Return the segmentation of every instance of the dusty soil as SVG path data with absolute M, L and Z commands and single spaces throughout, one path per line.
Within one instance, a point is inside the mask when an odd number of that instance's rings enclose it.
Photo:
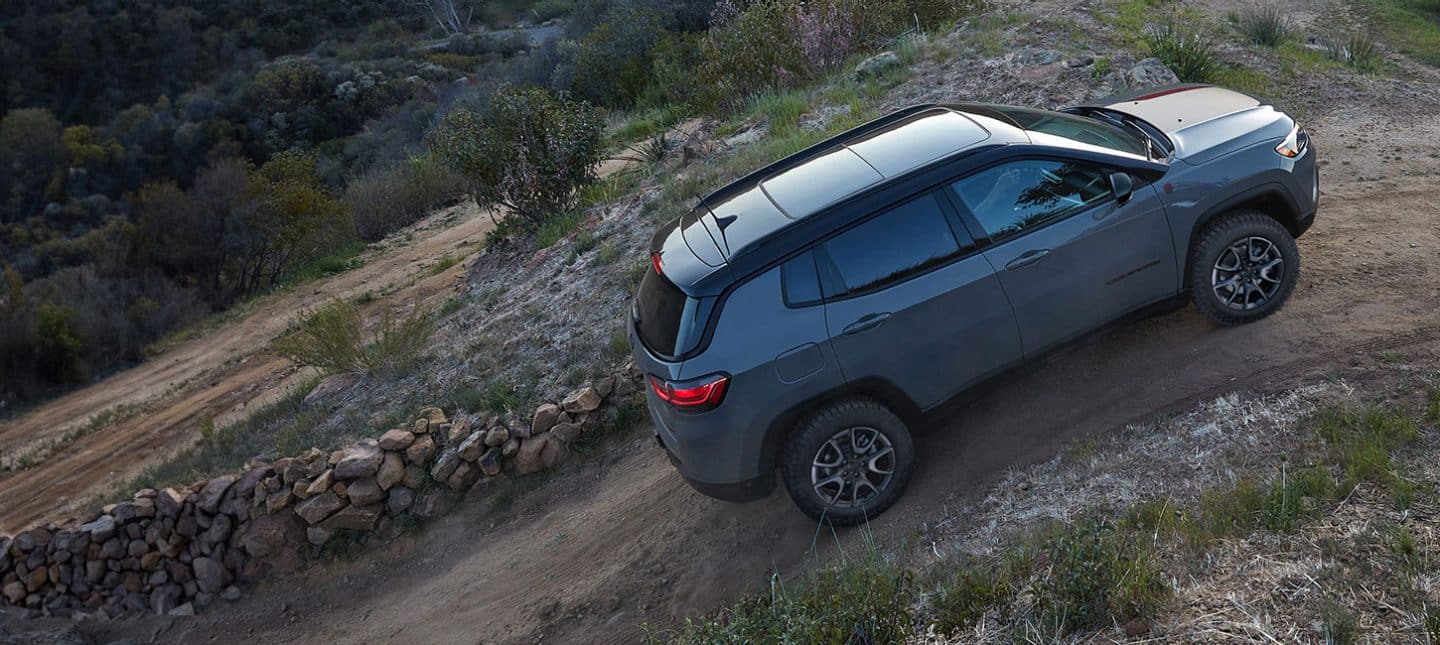
M 1103 334 L 1011 377 L 974 403 L 923 428 L 916 447 L 925 457 L 906 497 L 868 531 L 820 532 L 780 492 L 746 506 L 716 502 L 690 490 L 670 468 L 644 426 L 524 493 L 506 510 L 491 510 L 490 489 L 476 491 L 457 511 L 417 535 L 358 556 L 267 583 L 237 603 L 189 619 L 158 618 L 84 628 L 100 639 L 120 637 L 174 641 L 335 642 L 633 642 L 647 623 L 661 628 L 714 609 L 744 592 L 762 589 L 776 572 L 786 576 L 862 548 L 867 539 L 896 548 L 993 492 L 1013 470 L 1049 460 L 1074 441 L 1119 432 L 1128 425 L 1187 410 L 1229 392 L 1274 393 L 1332 377 L 1381 354 L 1432 362 L 1440 351 L 1440 230 L 1432 195 L 1440 182 L 1440 119 L 1426 108 L 1440 103 L 1440 89 L 1426 80 L 1346 79 L 1311 96 L 1308 121 L 1321 155 L 1324 190 L 1318 223 L 1300 242 L 1305 273 L 1287 308 L 1267 320 L 1241 328 L 1219 328 L 1188 308 Z M 1026 84 L 988 91 L 966 84 L 968 69 L 943 61 L 922 64 L 920 75 L 894 93 L 908 99 L 988 99 Z M 115 402 L 143 397 L 85 390 L 21 420 L 28 430 L 0 429 L 0 441 L 15 442 Z M 30 474 L 0 483 L 0 526 L 8 528 L 45 513 L 32 499 L 51 489 Z M 96 452 L 90 460 L 50 466 L 49 479 L 69 473 L 96 486 L 111 455 Z M 197 410 L 234 404 L 212 385 L 189 396 Z M 161 375 L 171 362 L 148 365 L 153 393 L 179 380 Z M 273 371 L 258 368 L 236 391 L 286 372 L 282 364 Z M 204 355 L 210 343 L 191 343 L 171 351 Z M 398 272 L 434 252 L 392 264 Z M 203 380 L 208 371 L 188 366 L 190 380 Z M 1051 95 L 1041 88 L 1029 94 L 1040 105 Z M 298 302 L 270 314 L 283 320 Z
M 165 641 L 193 642 L 242 634 L 256 642 L 532 642 L 632 642 L 645 622 L 660 628 L 711 610 L 742 592 L 762 589 L 773 572 L 794 573 L 813 560 L 824 561 L 864 547 L 862 532 L 820 532 L 778 491 L 768 499 L 743 506 L 717 502 L 689 490 L 654 447 L 646 427 L 597 457 L 521 496 L 511 511 L 493 512 L 482 490 L 451 516 L 416 537 L 351 561 L 314 569 L 266 586 L 237 604 L 188 621 L 148 620 L 107 628 L 105 636 L 141 637 L 158 632 Z M 1108 333 L 1016 376 L 966 409 L 936 423 L 917 441 L 925 459 L 904 500 L 871 527 L 875 542 L 896 546 L 984 496 L 1013 469 L 1048 460 L 1074 440 L 1114 432 L 1234 391 L 1264 393 L 1324 379 L 1387 351 L 1428 363 L 1439 353 L 1440 241 L 1430 196 L 1437 178 L 1435 161 L 1421 151 L 1383 173 L 1396 179 L 1372 181 L 1334 170 L 1345 161 L 1364 169 L 1376 167 L 1368 149 L 1349 144 L 1381 133 L 1340 116 L 1315 123 L 1321 153 L 1329 162 L 1320 221 L 1299 243 L 1306 263 L 1304 281 L 1282 313 L 1241 329 L 1218 328 L 1189 308 Z M 1440 127 L 1440 119 L 1381 126 L 1396 131 Z
M 79 510 L 78 505 L 132 477 L 155 460 L 176 451 L 197 438 L 201 419 L 213 418 L 218 426 L 244 417 L 246 410 L 274 399 L 296 380 L 301 370 L 291 362 L 265 350 L 271 340 L 286 328 L 298 312 L 333 298 L 350 298 L 370 290 L 377 298 L 364 310 L 374 318 L 382 307 L 419 305 L 432 308 L 451 293 L 456 279 L 463 274 L 465 261 L 433 276 L 426 270 L 445 254 L 463 260 L 481 248 L 485 235 L 493 226 L 489 217 L 469 203 L 440 211 L 364 253 L 358 268 L 263 298 L 241 316 L 175 345 L 147 362 L 41 406 L 0 426 L 0 454 L 18 454 L 62 437 L 97 413 L 122 406 L 140 406 L 138 412 L 102 429 L 82 436 L 28 470 L 0 474 L 0 532 L 12 533 L 37 523 L 60 520 Z

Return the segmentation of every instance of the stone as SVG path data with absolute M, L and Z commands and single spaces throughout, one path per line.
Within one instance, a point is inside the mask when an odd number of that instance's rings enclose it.
M 227 475 L 213 478 L 201 489 L 196 507 L 208 513 L 216 513 L 224 495 L 236 481 L 236 476 Z
M 411 514 L 423 519 L 427 519 L 448 513 L 454 506 L 456 502 L 456 494 L 448 488 L 436 487 L 425 490 L 418 495 L 411 508 Z
M 402 479 L 400 483 L 405 486 L 413 489 L 417 489 L 424 483 L 426 474 L 424 469 L 417 465 L 413 464 L 406 466 Z
M 406 449 L 405 454 L 406 460 L 413 464 L 417 464 L 424 467 L 434 455 L 436 451 L 436 445 L 434 439 L 427 434 L 417 437 L 410 447 Z
M 300 550 L 306 539 L 304 530 L 307 524 L 296 514 L 289 511 L 261 516 L 247 523 L 241 530 L 235 543 L 239 546 L 251 557 L 284 569 L 297 567 L 302 561 L 302 554 Z
M 455 445 L 463 442 L 471 436 L 472 432 L 472 427 L 470 421 L 466 418 L 461 418 L 457 419 L 446 427 L 442 425 L 445 429 L 439 433 L 441 441 L 444 445 Z
M 564 411 L 571 414 L 578 414 L 595 410 L 599 408 L 602 402 L 603 398 L 593 386 L 586 386 L 576 390 L 562 400 L 561 406 Z
M 302 479 L 295 482 L 290 489 L 290 494 L 295 498 L 299 500 L 307 499 L 309 496 L 308 490 L 312 482 L 308 479 Z
M 24 600 L 27 595 L 27 591 L 24 585 L 17 581 L 4 584 L 3 591 L 4 597 L 13 605 L 20 605 Z
M 392 451 L 402 451 L 409 447 L 415 440 L 415 435 L 409 431 L 402 428 L 395 428 L 384 433 L 378 440 L 379 447 L 385 450 Z
M 412 431 L 415 434 L 427 434 L 433 429 L 428 419 L 421 418 L 413 422 Z
M 333 534 L 332 531 L 316 526 L 311 526 L 306 529 L 307 540 L 311 545 L 320 546 L 329 541 Z
M 306 493 L 307 498 L 323 494 L 331 488 L 334 482 L 333 477 L 333 470 L 326 470 L 317 477 L 307 488 Z
M 285 486 L 290 486 L 304 478 L 308 477 L 308 466 L 302 459 L 291 459 L 286 465 L 284 469 L 280 471 L 282 480 Z
M 546 403 L 537 408 L 531 421 L 530 430 L 532 437 L 548 431 L 556 422 L 561 412 L 561 407 L 550 403 Z
M 266 514 L 274 514 L 289 507 L 295 499 L 290 490 L 283 490 L 273 493 L 266 498 L 265 507 Z
M 903 64 L 899 56 L 893 51 L 885 51 L 870 57 L 859 63 L 854 70 L 854 74 L 857 79 L 864 79 L 880 75 L 897 68 Z
M 339 480 L 353 480 L 374 476 L 379 469 L 384 457 L 383 451 L 374 442 L 361 442 L 351 447 L 336 465 L 334 469 L 334 477 Z
M 155 499 L 157 510 L 162 517 L 167 517 L 172 518 L 178 516 L 184 505 L 185 495 L 173 488 L 167 488 L 160 490 Z
M 607 397 L 614 391 L 615 383 L 614 377 L 606 376 L 598 379 L 593 383 L 593 387 L 602 398 Z
M 176 607 L 183 594 L 183 589 L 177 585 L 163 584 L 151 592 L 150 599 L 150 606 L 154 613 L 163 616 Z
M 558 439 L 551 434 L 545 433 L 528 439 L 521 445 L 515 458 L 516 464 L 516 472 L 522 475 L 534 473 L 551 468 L 560 462 L 563 458 L 564 447 Z
M 443 482 L 453 473 L 455 469 L 461 462 L 458 454 L 458 450 L 452 448 L 441 452 L 430 472 L 431 477 L 437 481 Z
M 1092 65 L 1095 60 L 1093 56 L 1085 55 L 1081 55 L 1070 59 L 1066 62 L 1067 66 L 1072 68 L 1085 67 Z
M 485 452 L 476 462 L 481 472 L 488 477 L 498 476 L 502 471 L 501 449 L 497 447 L 492 447 Z
M 305 520 L 309 524 L 319 524 L 346 504 L 334 493 L 328 491 L 310 498 L 295 507 L 295 513 Z
M 88 534 L 93 542 L 103 542 L 109 539 L 115 534 L 116 527 L 116 523 L 112 515 L 101 515 L 96 519 L 88 523 L 82 525 L 77 529 Z
M 501 448 L 501 455 L 506 459 L 515 457 L 518 453 L 522 442 L 517 438 L 511 437 Z
M 1131 88 L 1150 88 L 1180 83 L 1178 77 L 1160 59 L 1151 57 L 1141 60 L 1125 74 L 1125 79 Z
M 584 429 L 582 425 L 578 423 L 562 423 L 555 426 L 551 429 L 549 434 L 567 443 L 572 443 L 580 437 Z
M 389 490 L 386 502 L 386 508 L 389 513 L 393 515 L 398 515 L 408 510 L 413 503 L 415 498 L 415 490 L 407 486 L 395 486 Z
M 110 512 L 113 516 L 117 524 L 123 525 L 132 522 L 138 518 L 137 510 L 134 502 L 123 502 L 114 505 Z
M 235 586 L 230 586 L 220 593 L 220 597 L 225 600 L 230 601 L 238 600 L 241 596 L 241 590 Z
M 430 406 L 421 410 L 420 417 L 426 419 L 431 427 L 448 422 L 447 417 L 441 408 L 434 406 Z
M 478 459 L 485 447 L 484 443 L 485 433 L 475 432 L 468 437 L 458 446 L 457 451 L 460 459 L 467 462 L 473 462 Z
M 616 396 L 627 396 L 635 392 L 635 384 L 630 380 L 626 378 L 616 380 L 615 387 L 613 394 Z
M 192 566 L 198 588 L 207 593 L 217 593 L 227 586 L 232 578 L 231 573 L 224 568 L 220 561 L 209 557 L 203 556 L 194 559 Z
M 347 493 L 351 504 L 361 506 L 367 506 L 378 502 L 384 499 L 385 494 L 374 477 L 352 481 L 347 486 Z
M 404 459 L 397 452 L 387 452 L 376 476 L 377 482 L 381 490 L 388 490 L 403 480 L 405 472 Z
M 37 592 L 50 580 L 48 568 L 43 566 L 34 569 L 26 578 L 25 585 L 28 592 L 33 593 Z
M 349 505 L 322 522 L 320 526 L 327 530 L 336 530 L 340 529 L 360 531 L 369 531 L 373 529 L 383 509 L 378 505 L 364 506 Z
M 178 617 L 185 617 L 194 616 L 196 612 L 195 607 L 193 603 L 187 602 L 176 607 L 168 612 L 167 616 Z
M 484 444 L 488 447 L 497 447 L 503 445 L 510 437 L 510 433 L 507 427 L 501 425 L 492 427 L 484 433 Z
M 450 476 L 446 480 L 447 485 L 452 489 L 458 491 L 463 491 L 474 484 L 478 477 L 480 471 L 471 463 L 462 461 L 457 466 Z

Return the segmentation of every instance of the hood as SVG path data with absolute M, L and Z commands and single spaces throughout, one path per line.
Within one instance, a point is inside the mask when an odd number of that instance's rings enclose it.
M 1194 163 L 1207 161 L 1271 135 L 1284 137 L 1293 123 L 1288 117 L 1253 96 L 1227 89 L 1203 84 L 1183 84 L 1111 96 L 1077 107 L 1112 111 L 1140 119 L 1166 135 L 1175 146 L 1175 156 Z

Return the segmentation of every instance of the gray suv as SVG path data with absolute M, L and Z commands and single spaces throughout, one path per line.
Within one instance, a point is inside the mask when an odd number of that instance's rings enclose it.
M 797 153 L 716 191 L 653 237 L 649 268 L 636 293 L 629 328 L 635 362 L 648 376 L 648 401 L 658 440 L 687 482 L 707 495 L 739 502 L 771 493 L 777 469 L 799 509 L 817 519 L 844 526 L 875 517 L 902 495 L 916 459 L 910 431 L 938 407 L 981 382 L 1111 323 L 1171 308 L 1188 300 L 1221 325 L 1248 323 L 1277 311 L 1296 285 L 1300 269 L 1296 238 L 1312 224 L 1319 198 L 1316 153 L 1306 133 L 1287 115 L 1247 95 L 1211 86 L 1183 85 L 1116 97 L 1056 112 L 989 104 L 922 105 L 896 112 Z

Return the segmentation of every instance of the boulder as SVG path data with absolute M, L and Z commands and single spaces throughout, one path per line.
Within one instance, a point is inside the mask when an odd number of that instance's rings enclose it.
M 320 523 L 321 528 L 333 531 L 338 529 L 361 531 L 369 531 L 373 529 L 383 510 L 381 506 L 377 504 L 370 506 L 363 506 L 349 505 Z
M 521 441 L 518 438 L 512 437 L 501 448 L 501 455 L 505 458 L 513 458 L 519 451 L 521 445 Z
M 306 498 L 317 496 L 329 491 L 334 483 L 333 474 L 333 470 L 327 470 L 322 473 L 307 487 L 306 494 Z
M 430 406 L 421 410 L 420 417 L 427 420 L 429 424 L 432 428 L 437 425 L 446 423 L 448 420 L 445 414 L 441 408 L 434 406 Z
M 404 459 L 397 452 L 386 452 L 383 462 L 376 476 L 376 480 L 381 490 L 387 490 L 403 480 L 405 471 Z
M 542 471 L 553 467 L 563 459 L 564 447 L 558 439 L 551 434 L 547 433 L 529 438 L 521 445 L 515 458 L 517 473 L 523 475 Z
M 197 507 L 207 513 L 216 513 L 225 494 L 236 481 L 236 476 L 227 475 L 214 478 L 206 483 L 199 493 Z
M 13 581 L 4 585 L 2 593 L 7 600 L 13 605 L 20 605 L 28 594 L 24 585 L 17 581 Z
M 862 80 L 881 75 L 893 69 L 900 67 L 903 63 L 899 56 L 893 51 L 886 51 L 870 57 L 859 63 L 854 70 L 855 77 Z
M 403 428 L 395 428 L 386 432 L 379 438 L 378 443 L 379 447 L 385 450 L 392 451 L 402 451 L 409 447 L 415 440 L 415 434 Z
M 374 442 L 367 441 L 356 444 L 349 449 L 336 465 L 334 471 L 334 478 L 341 480 L 352 480 L 375 476 L 383 461 L 384 453 Z
M 508 428 L 502 425 L 498 425 L 488 429 L 484 434 L 484 444 L 488 447 L 497 447 L 503 445 L 510 437 L 510 433 Z
M 458 491 L 464 491 L 474 484 L 478 478 L 480 471 L 472 463 L 461 461 L 446 480 L 447 485 L 452 489 Z
M 316 524 L 324 520 L 346 504 L 333 492 L 328 491 L 305 500 L 295 507 L 295 512 L 309 524 Z
M 101 515 L 96 519 L 88 523 L 82 525 L 77 529 L 90 535 L 91 543 L 102 543 L 109 539 L 115 534 L 116 528 L 116 523 L 112 515 Z
M 403 513 L 408 510 L 413 503 L 415 498 L 415 490 L 407 486 L 396 486 L 389 490 L 386 502 L 386 508 L 389 513 L 393 515 L 397 515 Z
M 353 386 L 360 378 L 358 374 L 352 373 L 342 373 L 329 376 L 321 380 L 302 400 L 302 404 L 306 406 L 313 406 L 337 395 Z
M 405 454 L 406 460 L 411 463 L 424 467 L 434 455 L 436 450 L 436 445 L 434 439 L 427 434 L 417 437 L 413 443 L 406 449 Z
M 602 398 L 607 397 L 613 392 L 615 385 L 615 378 L 610 376 L 604 376 L 594 382 L 593 386 L 596 391 Z
M 485 452 L 476 462 L 481 472 L 490 477 L 498 476 L 502 471 L 501 449 L 497 447 L 492 447 Z
M 419 465 L 411 464 L 405 467 L 403 477 L 400 483 L 405 486 L 413 489 L 417 489 L 424 483 L 426 472 Z
M 567 443 L 572 443 L 578 439 L 584 431 L 584 427 L 578 423 L 562 423 L 556 425 L 551 429 L 549 434 Z
M 295 498 L 290 490 L 283 490 L 268 495 L 265 502 L 265 514 L 274 514 L 287 508 L 292 504 Z
M 561 412 L 561 407 L 550 403 L 546 403 L 537 408 L 532 419 L 530 429 L 531 435 L 535 436 L 548 431 L 556 422 Z
M 266 465 L 261 465 L 250 469 L 236 482 L 232 491 L 223 500 L 219 510 L 226 513 L 237 516 L 245 516 L 248 512 L 248 508 L 254 498 L 254 492 L 261 484 L 265 480 L 276 475 L 273 467 Z
M 452 448 L 441 452 L 430 472 L 431 477 L 437 481 L 443 482 L 447 480 L 461 462 L 458 453 L 458 449 Z
M 200 590 L 207 593 L 219 593 L 233 578 L 232 574 L 216 559 L 206 556 L 193 559 L 192 566 L 196 584 Z
M 185 494 L 178 491 L 173 488 L 167 488 L 160 490 L 155 499 L 157 510 L 162 517 L 173 518 L 178 516 L 184 504 Z
M 333 532 L 318 526 L 309 526 L 306 530 L 307 541 L 313 545 L 319 546 L 325 544 L 332 537 Z
M 284 512 L 262 516 L 244 525 L 237 543 L 252 557 L 279 567 L 288 569 L 300 565 L 302 558 L 301 549 L 306 542 L 305 523 L 299 516 L 291 512 Z
M 478 459 L 485 447 L 484 441 L 485 437 L 485 433 L 477 432 L 472 434 L 459 444 L 457 451 L 460 459 L 469 462 L 473 462 Z
M 410 510 L 411 514 L 423 519 L 427 519 L 448 513 L 455 505 L 457 498 L 456 494 L 448 488 L 442 487 L 434 487 L 419 493 Z
M 586 386 L 576 390 L 563 399 L 561 406 L 564 411 L 571 414 L 579 414 L 599 409 L 603 398 L 593 386 Z
M 1171 70 L 1158 58 L 1147 58 L 1140 61 L 1126 73 L 1125 79 L 1131 88 L 1149 88 L 1177 84 L 1179 80 L 1175 73 Z
M 386 495 L 375 478 L 371 477 L 352 481 L 347 486 L 347 492 L 351 505 L 366 506 L 382 501 Z

